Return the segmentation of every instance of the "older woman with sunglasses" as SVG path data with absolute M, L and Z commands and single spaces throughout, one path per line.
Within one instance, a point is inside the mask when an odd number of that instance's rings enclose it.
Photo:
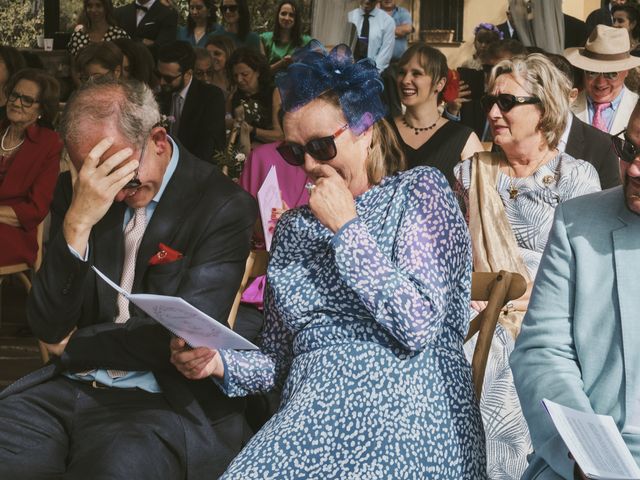
M 7 118 L 0 123 L 0 266 L 22 263 L 34 265 L 38 251 L 37 228 L 48 213 L 58 175 L 62 143 L 57 133 L 52 130 L 52 123 L 58 112 L 59 86 L 55 79 L 42 71 L 34 69 L 24 69 L 14 74 L 4 88 L 7 99 Z
M 470 368 L 461 350 L 467 323 L 464 307 L 470 300 L 470 247 L 464 222 L 445 178 L 437 170 L 425 167 L 402 172 L 403 156 L 384 117 L 384 108 L 379 98 L 382 87 L 374 62 L 366 58 L 353 65 L 349 48 L 340 44 L 327 55 L 312 41 L 311 48 L 294 53 L 294 63 L 276 80 L 283 99 L 285 142 L 278 150 L 287 162 L 301 166 L 311 179 L 309 206 L 290 210 L 278 222 L 272 247 L 265 302 L 265 326 L 259 342 L 261 351 L 186 349 L 181 339 L 172 341 L 172 361 L 187 378 L 212 377 L 229 397 L 282 388 L 281 407 L 237 457 L 222 478 L 226 480 L 253 478 L 485 478 L 484 436 L 471 382 Z
M 531 285 L 549 234 L 556 206 L 565 200 L 601 189 L 597 172 L 591 164 L 560 152 L 556 149 L 565 129 L 569 110 L 570 82 L 547 58 L 538 53 L 499 62 L 492 71 L 486 96 L 482 100 L 494 140 L 500 152 L 478 154 L 456 166 L 457 191 L 469 222 L 475 270 L 496 272 L 502 269 L 521 273 Z M 508 364 L 508 358 L 528 304 L 530 287 L 524 297 L 508 304 L 507 313 L 500 318 L 490 359 L 489 371 L 503 373 L 487 376 L 481 404 L 487 435 L 488 471 L 508 472 L 511 478 L 519 478 L 527 465 L 526 458 L 530 445 L 527 426 L 522 415 Z

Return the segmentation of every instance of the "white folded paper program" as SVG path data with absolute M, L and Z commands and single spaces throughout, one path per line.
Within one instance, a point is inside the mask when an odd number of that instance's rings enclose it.
M 134 304 L 177 336 L 183 338 L 190 346 L 195 347 L 205 346 L 214 349 L 253 350 L 259 349 L 255 345 L 179 297 L 150 294 L 131 294 L 122 289 L 94 266 L 91 266 L 93 270 L 107 283 Z
M 559 404 L 544 398 L 542 404 L 549 414 L 555 426 L 567 447 L 585 475 L 590 479 L 613 480 L 640 480 L 640 470 L 624 441 L 614 421 L 611 416 L 582 412 Z
M 269 171 L 257 193 L 258 202 L 265 240 L 266 250 L 270 250 L 273 233 L 271 229 L 271 221 L 272 209 L 279 209 L 283 208 L 283 204 L 275 166 L 272 166 Z

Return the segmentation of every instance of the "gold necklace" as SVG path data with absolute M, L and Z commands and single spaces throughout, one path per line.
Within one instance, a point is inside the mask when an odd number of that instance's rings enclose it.
M 514 183 L 514 179 L 516 175 L 515 169 L 510 161 L 505 156 L 504 158 L 509 168 L 509 171 L 513 173 L 513 175 L 509 175 L 509 195 L 510 199 L 515 199 L 519 193 L 519 189 L 515 187 Z M 525 177 L 520 178 L 525 178 L 535 173 L 549 154 L 553 154 L 555 150 L 550 150 L 547 154 L 543 155 L 543 156 L 536 164 L 533 170 Z

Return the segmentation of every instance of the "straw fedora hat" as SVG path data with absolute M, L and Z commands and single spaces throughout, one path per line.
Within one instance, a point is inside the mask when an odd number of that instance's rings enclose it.
M 570 48 L 565 50 L 564 55 L 571 64 L 586 71 L 603 72 L 619 72 L 640 66 L 640 58 L 630 55 L 630 43 L 627 29 L 606 26 L 600 24 L 593 30 L 586 43 L 585 47 Z

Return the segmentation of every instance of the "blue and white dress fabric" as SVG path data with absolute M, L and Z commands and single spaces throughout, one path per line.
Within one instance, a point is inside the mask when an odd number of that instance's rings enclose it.
M 529 177 L 513 178 L 502 172 L 498 173 L 497 190 L 504 206 L 506 215 L 516 239 L 520 253 L 532 279 L 534 278 L 551 229 L 555 210 L 558 204 L 575 197 L 600 190 L 599 177 L 594 167 L 586 161 L 577 159 L 565 153 L 561 153 L 541 167 Z M 455 173 L 465 192 L 469 191 L 471 178 L 471 158 L 456 165 Z M 519 192 L 515 198 L 510 198 L 511 187 Z
M 599 177 L 594 167 L 585 161 L 576 159 L 562 152 L 529 177 L 513 178 L 500 172 L 497 181 L 497 190 L 500 196 L 522 257 L 531 277 L 534 278 L 551 229 L 555 209 L 559 203 L 584 194 L 600 190 Z M 489 478 L 493 480 L 519 480 L 528 464 L 526 457 L 532 450 L 528 427 L 522 413 L 509 362 L 509 357 L 514 348 L 514 340 L 511 334 L 498 323 L 491 346 L 480 405 L 486 434 L 487 464 Z M 458 180 L 456 191 L 460 196 L 461 206 L 468 204 L 468 193 L 471 181 L 471 159 L 459 163 L 455 169 L 455 175 Z M 467 358 L 471 360 L 475 346 L 476 336 L 464 345 Z M 518 192 L 515 198 L 511 198 L 510 191 L 514 187 Z
M 266 326 L 261 336 L 261 351 L 220 351 L 225 365 L 225 378 L 221 387 L 230 397 L 283 388 L 280 408 L 232 463 L 222 479 L 481 479 L 486 477 L 485 449 L 481 418 L 472 388 L 470 367 L 462 352 L 470 293 L 470 244 L 465 222 L 444 176 L 433 168 L 421 167 L 387 178 L 356 199 L 357 217 L 334 235 L 305 206 L 288 212 L 278 222 L 268 272 L 268 286 L 265 301 Z

